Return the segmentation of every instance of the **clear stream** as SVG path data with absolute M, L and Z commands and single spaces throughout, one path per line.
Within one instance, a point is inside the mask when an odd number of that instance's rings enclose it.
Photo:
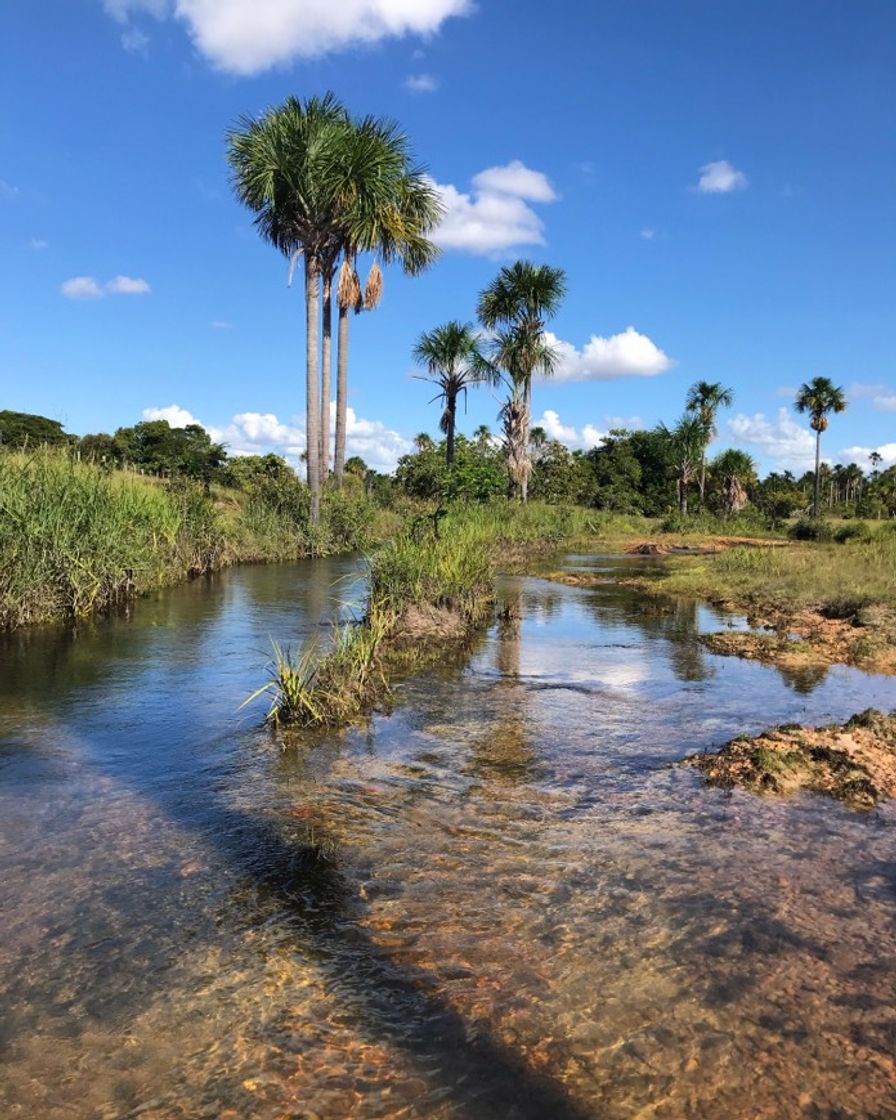
M 502 582 L 502 615 L 467 655 L 401 683 L 393 712 L 362 727 L 283 749 L 240 702 L 261 680 L 271 638 L 298 643 L 319 630 L 339 599 L 351 598 L 351 560 L 239 569 L 137 603 L 130 614 L 77 629 L 22 632 L 0 643 L 0 986 L 2 992 L 0 1116 L 38 1120 L 358 1118 L 808 1118 L 839 1120 L 896 1117 L 896 809 L 860 814 L 820 799 L 771 800 L 704 789 L 698 774 L 672 765 L 687 753 L 781 721 L 837 721 L 868 705 L 896 709 L 896 681 L 843 667 L 801 676 L 708 653 L 694 640 L 698 630 L 741 623 L 687 603 L 653 604 L 616 585 L 583 591 L 529 578 Z M 610 572 L 652 562 L 580 556 L 571 563 Z

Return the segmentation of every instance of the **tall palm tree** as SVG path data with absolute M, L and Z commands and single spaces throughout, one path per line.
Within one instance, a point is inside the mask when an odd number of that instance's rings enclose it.
M 872 467 L 872 477 L 876 477 L 879 472 L 879 468 L 882 461 L 882 456 L 878 451 L 874 450 L 869 454 L 869 460 Z
M 511 391 L 502 413 L 511 477 L 518 489 L 521 500 L 526 501 L 531 465 L 528 452 L 531 409 L 532 378 L 537 373 L 551 375 L 557 359 L 545 341 L 545 322 L 557 313 L 566 291 L 566 278 L 563 269 L 518 260 L 512 265 L 502 268 L 495 280 L 480 295 L 477 311 L 480 321 L 487 330 L 498 332 L 495 342 L 495 364 L 506 372 Z
M 255 213 L 254 223 L 263 237 L 294 262 L 300 254 L 304 260 L 306 328 L 306 403 L 307 475 L 311 496 L 311 521 L 318 521 L 320 504 L 320 454 L 319 326 L 321 278 L 332 250 L 334 235 L 334 162 L 339 140 L 347 127 L 348 115 L 332 93 L 322 97 L 301 101 L 293 97 L 258 118 L 242 117 L 227 135 L 227 149 L 234 187 L 240 201 Z
M 438 192 L 422 168 L 413 164 L 409 141 L 392 121 L 368 117 L 356 122 L 344 136 L 337 168 L 336 194 L 339 200 L 338 248 L 332 260 L 331 279 L 340 253 L 342 258 L 337 287 L 338 330 L 337 389 L 334 471 L 337 483 L 341 483 L 345 462 L 350 314 L 377 307 L 382 291 L 381 265 L 398 259 L 406 274 L 417 275 L 437 257 L 437 249 L 427 236 L 442 218 L 443 206 Z M 371 253 L 375 257 L 363 289 L 355 265 L 360 254 Z
M 795 405 L 797 411 L 810 416 L 810 426 L 816 434 L 815 476 L 813 516 L 819 517 L 821 504 L 821 469 L 820 446 L 821 433 L 827 429 L 829 423 L 828 418 L 829 413 L 842 413 L 847 407 L 847 401 L 841 387 L 836 387 L 830 379 L 823 377 L 816 377 L 810 381 L 802 384 L 797 393 Z
M 724 387 L 720 382 L 712 383 L 702 380 L 693 384 L 689 390 L 686 402 L 686 410 L 699 417 L 704 428 L 705 438 L 700 466 L 699 487 L 701 504 L 705 503 L 706 465 L 706 456 L 709 445 L 717 434 L 716 418 L 720 407 L 730 407 L 733 403 L 734 395 L 732 390 Z
M 421 334 L 413 352 L 414 360 L 426 369 L 426 374 L 417 375 L 436 385 L 439 390 L 436 398 L 444 405 L 439 427 L 446 436 L 446 462 L 449 467 L 454 461 L 457 400 L 462 393 L 466 395 L 468 388 L 494 376 L 491 368 L 480 353 L 480 340 L 473 325 L 452 320 L 430 331 Z

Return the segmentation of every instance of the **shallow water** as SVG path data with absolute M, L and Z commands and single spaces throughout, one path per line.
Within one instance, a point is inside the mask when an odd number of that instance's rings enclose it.
M 896 1117 L 896 811 L 860 814 L 812 797 L 780 802 L 704 789 L 694 772 L 669 765 L 687 753 L 778 722 L 839 720 L 868 705 L 896 708 L 896 680 L 841 667 L 798 675 L 705 652 L 694 635 L 740 621 L 686 603 L 660 606 L 610 584 L 586 591 L 531 579 L 503 581 L 503 616 L 470 653 L 400 685 L 393 713 L 354 730 L 283 750 L 238 703 L 260 682 L 270 638 L 298 642 L 317 632 L 337 599 L 352 598 L 350 561 L 241 569 L 137 604 L 131 614 L 78 630 L 21 633 L 0 646 L 0 977 L 3 999 L 1 1115 L 44 1118 L 347 1117 L 841 1118 Z M 638 563 L 605 558 L 577 560 L 613 572 Z

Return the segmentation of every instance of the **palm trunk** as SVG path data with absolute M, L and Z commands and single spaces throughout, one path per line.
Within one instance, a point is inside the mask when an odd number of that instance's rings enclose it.
M 524 402 L 520 457 L 523 469 L 520 485 L 521 501 L 526 504 L 528 496 L 528 482 L 531 469 L 531 463 L 529 455 L 529 447 L 531 424 L 531 374 L 526 378 L 524 390 Z
M 342 486 L 346 453 L 347 397 L 347 380 L 349 337 L 349 308 L 340 304 L 339 308 L 338 329 L 337 384 L 337 399 L 335 433 L 334 473 L 337 485 Z
M 321 391 L 321 407 L 319 457 L 320 463 L 319 472 L 322 485 L 326 483 L 329 475 L 331 370 L 332 364 L 332 309 L 331 288 L 334 268 L 327 266 L 323 277 L 322 344 Z
M 816 434 L 815 478 L 815 487 L 813 509 L 813 516 L 817 519 L 820 515 L 821 489 L 820 458 L 820 439 L 821 433 L 819 429 Z
M 706 470 L 706 449 L 704 445 L 701 460 L 701 469 L 699 485 L 701 507 L 705 506 L 705 492 Z
M 455 395 L 450 395 L 446 403 L 447 424 L 446 425 L 446 463 L 449 468 L 453 463 L 455 455 L 456 399 Z
M 320 273 L 318 265 L 311 255 L 306 253 L 305 259 L 306 309 L 306 424 L 307 478 L 311 496 L 311 524 L 318 524 L 320 512 L 320 460 L 319 451 L 320 429 L 320 399 L 318 369 L 319 356 Z
M 686 484 L 683 479 L 679 476 L 678 483 L 679 511 L 682 516 L 687 516 L 688 510 L 688 501 Z

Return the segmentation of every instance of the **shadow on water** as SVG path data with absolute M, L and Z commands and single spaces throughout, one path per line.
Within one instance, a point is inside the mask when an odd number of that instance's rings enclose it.
M 340 870 L 338 852 L 318 830 L 311 841 L 301 824 L 234 808 L 216 789 L 214 765 L 199 805 L 174 782 L 158 780 L 166 749 L 148 764 L 142 749 L 115 750 L 110 768 L 96 739 L 90 751 L 90 775 L 138 796 L 182 835 L 202 843 L 229 884 L 215 908 L 228 921 L 251 928 L 273 919 L 293 937 L 296 948 L 311 958 L 327 985 L 338 991 L 341 1013 L 351 1015 L 356 1031 L 378 1045 L 386 1044 L 407 1055 L 426 1078 L 427 1092 L 453 1102 L 456 1116 L 585 1119 L 558 1081 L 531 1068 L 522 1055 L 493 1037 L 483 1023 L 469 1024 L 444 998 L 433 975 L 395 959 L 363 930 L 364 902 Z M 4 651 L 6 670 L 0 680 L 0 712 L 27 704 L 37 724 L 50 697 L 54 720 L 83 703 L 84 691 L 97 691 L 96 703 L 107 704 L 109 678 L 131 678 L 134 666 L 141 665 L 141 684 L 153 691 L 146 674 L 171 674 L 202 665 L 219 624 L 245 589 L 225 586 L 217 596 L 192 598 L 197 589 L 185 590 L 176 609 L 166 599 L 138 605 L 132 614 L 70 630 L 24 633 L 7 639 Z M 71 970 L 45 976 L 31 1015 L 10 1015 L 0 1038 L 6 1049 L 21 1031 L 39 1029 L 40 1007 L 50 1006 L 111 1024 L 124 1024 L 164 990 L 164 977 L 157 972 L 126 985 L 116 984 L 116 974 L 126 970 L 136 949 L 128 935 L 128 917 L 144 913 L 145 941 L 168 938 L 172 952 L 178 928 L 165 928 L 171 915 L 151 916 L 160 892 L 172 888 L 167 870 L 130 872 L 126 884 L 114 883 L 103 890 L 103 917 L 91 920 L 61 897 L 52 923 L 45 931 L 52 941 L 80 928 L 67 953 Z M 333 611 L 333 582 L 311 579 L 303 605 L 309 633 Z M 46 740 L 34 742 L 29 735 L 23 743 L 9 737 L 5 748 L 28 770 L 38 755 L 38 774 L 46 780 L 53 749 Z M 165 667 L 154 664 L 163 650 L 146 651 L 147 630 L 134 621 L 148 622 L 151 633 L 177 626 L 176 649 L 165 649 Z M 21 1007 L 34 1000 L 27 981 L 14 976 L 7 996 Z M 87 973 L 86 983 L 72 991 L 71 976 Z M 136 947 L 137 960 L 155 950 L 144 943 Z M 188 940 L 192 950 L 200 933 L 194 930 Z

